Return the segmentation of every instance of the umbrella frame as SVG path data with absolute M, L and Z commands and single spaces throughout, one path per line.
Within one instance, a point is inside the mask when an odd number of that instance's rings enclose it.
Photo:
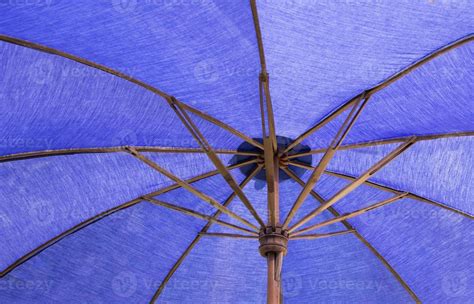
M 0 163 L 39 157 L 88 153 L 104 153 L 127 152 L 146 163 L 156 170 L 175 181 L 174 185 L 140 197 L 104 212 L 70 229 L 27 254 L 0 273 L 2 277 L 35 255 L 67 236 L 109 215 L 144 201 L 207 220 L 208 224 L 203 228 L 169 272 L 152 299 L 152 303 L 157 299 L 174 273 L 202 236 L 260 239 L 260 253 L 267 259 L 267 302 L 272 304 L 281 303 L 281 269 L 288 239 L 314 239 L 352 233 L 372 251 L 410 294 L 417 303 L 421 301 L 393 268 L 346 220 L 350 218 L 394 202 L 406 197 L 434 205 L 473 219 L 472 215 L 409 192 L 404 192 L 368 181 L 369 177 L 418 141 L 449 137 L 466 136 L 473 136 L 474 132 L 467 132 L 399 138 L 346 145 L 341 144 L 372 95 L 396 81 L 422 65 L 451 50 L 474 40 L 473 34 L 465 37 L 427 56 L 378 85 L 356 96 L 302 134 L 284 149 L 278 148 L 269 85 L 269 75 L 266 68 L 262 37 L 255 0 L 250 0 L 258 45 L 261 67 L 259 79 L 263 142 L 262 144 L 209 115 L 202 112 L 153 87 L 124 74 L 81 58 L 40 45 L 1 35 L 0 40 L 64 57 L 125 79 L 165 98 L 202 148 L 194 149 L 159 147 L 128 147 L 72 149 L 23 153 L 0 157 Z M 326 170 L 327 165 L 336 151 L 384 144 L 401 143 L 401 145 L 380 162 L 359 177 L 354 177 Z M 184 181 L 173 175 L 143 156 L 140 152 L 205 153 L 218 169 Z M 230 150 L 213 149 L 189 117 L 185 111 L 193 113 L 226 130 L 261 150 L 263 154 Z M 394 197 L 348 214 L 341 215 L 331 206 L 336 202 L 362 184 L 393 193 Z M 299 143 L 351 107 L 351 112 L 328 148 L 293 154 L 287 153 Z M 153 196 L 181 187 L 187 189 L 217 209 L 213 216 L 204 215 L 188 209 L 154 199 Z M 264 168 L 268 187 L 268 219 L 267 223 L 261 219 L 242 190 L 248 182 Z M 280 169 L 304 187 L 286 219 L 280 224 L 278 189 L 279 183 L 278 178 Z M 191 183 L 220 173 L 234 191 L 222 205 L 192 187 Z M 323 173 L 340 177 L 353 181 L 327 202 L 312 189 Z M 288 226 L 301 204 L 310 194 L 322 204 L 294 226 Z M 236 196 L 240 198 L 259 224 L 260 228 L 231 212 L 227 207 Z M 216 155 L 220 153 L 252 156 L 256 158 L 231 166 L 225 167 Z M 242 183 L 238 184 L 229 172 L 230 169 L 257 163 L 256 168 L 245 179 Z M 291 160 L 296 157 L 324 152 L 323 158 L 316 168 Z M 336 222 L 342 222 L 348 230 L 324 234 L 302 234 Z M 325 210 L 331 211 L 335 218 L 300 230 L 295 230 Z M 212 233 L 206 232 L 213 222 L 248 234 Z M 298 166 L 313 172 L 308 182 L 303 182 L 287 165 Z M 243 228 L 216 219 L 221 213 L 225 213 L 251 228 Z

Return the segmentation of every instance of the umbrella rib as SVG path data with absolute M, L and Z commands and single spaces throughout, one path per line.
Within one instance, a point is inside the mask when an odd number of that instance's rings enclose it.
M 313 231 L 320 228 L 352 218 L 358 216 L 367 212 L 381 207 L 400 200 L 408 195 L 408 193 L 404 193 L 400 194 L 369 206 L 340 216 L 335 218 L 330 219 L 307 227 L 303 229 L 295 231 L 290 235 L 295 236 L 300 235 L 307 232 Z
M 269 86 L 269 75 L 266 68 L 265 56 L 262 36 L 257 7 L 255 0 L 251 0 L 250 2 L 257 42 L 258 46 L 261 69 L 259 77 L 259 100 L 262 128 L 262 136 L 264 144 L 264 154 L 266 173 L 266 179 L 268 188 L 267 193 L 269 224 L 274 227 L 279 223 L 279 179 L 278 181 L 279 163 L 277 157 L 278 147 L 274 117 L 273 108 Z
M 290 228 L 289 231 L 290 233 L 294 231 L 325 210 L 346 196 L 366 181 L 373 175 L 381 169 L 414 144 L 415 136 L 410 139 L 402 144 L 370 168 L 360 176 L 347 186 L 342 189 L 331 198 L 319 207 L 312 211 Z
M 239 234 L 221 233 L 214 233 L 203 232 L 199 233 L 199 235 L 207 237 L 211 237 L 228 238 L 250 239 L 258 239 L 258 236 L 254 235 L 245 235 Z
M 119 147 L 89 148 L 74 148 L 68 149 L 46 150 L 30 152 L 25 152 L 0 156 L 0 163 L 14 161 L 53 156 L 84 154 L 91 154 L 127 152 L 125 147 Z M 204 153 L 206 152 L 199 148 L 186 148 L 143 146 L 130 146 L 140 152 L 169 153 Z M 225 149 L 214 150 L 218 154 L 229 154 L 249 156 L 259 156 L 260 154 L 252 152 L 241 151 Z
M 133 79 L 120 73 L 116 72 L 112 70 L 96 64 L 91 65 L 88 61 L 54 50 L 54 52 L 51 52 L 52 49 L 42 47 L 42 49 L 38 48 L 39 45 L 32 44 L 30 43 L 26 43 L 23 41 L 8 37 L 4 36 L 0 36 L 0 40 L 10 42 L 36 49 L 62 56 L 102 70 L 106 72 L 110 73 L 139 85 L 161 96 L 166 98 L 167 95 L 156 89 L 138 81 L 133 81 Z M 407 74 L 418 66 L 423 64 L 437 56 L 449 50 L 467 42 L 472 40 L 474 36 L 470 35 L 462 41 L 458 41 L 452 45 L 451 45 L 440 50 L 435 53 L 428 56 L 423 59 L 405 70 L 395 75 L 387 80 L 383 83 L 378 86 L 373 88 L 373 93 L 384 88 L 400 78 Z M 409 293 L 413 296 L 415 294 Z M 351 102 L 350 100 L 346 105 Z
M 201 233 L 206 233 L 212 225 L 212 222 L 209 221 L 201 230 L 194 239 L 185 250 L 167 274 L 166 276 L 153 296 L 150 303 L 155 303 L 155 302 L 163 291 L 169 281 L 174 274 L 192 250 L 202 237 Z M 261 171 L 262 167 L 261 165 L 257 165 L 257 166 L 241 183 L 240 185 L 243 189 L 251 179 L 252 179 Z M 225 201 L 222 206 L 228 207 L 236 196 L 234 191 Z M 219 210 L 214 213 L 213 218 L 217 218 L 223 213 Z
M 262 127 L 262 136 L 264 144 L 264 154 L 266 179 L 267 183 L 267 195 L 268 215 L 269 223 L 272 227 L 276 227 L 279 222 L 279 161 L 277 157 L 277 151 L 278 149 L 275 130 L 274 119 L 270 96 L 268 80 L 268 75 L 266 72 L 262 72 L 259 81 L 259 91 L 260 107 Z M 267 135 L 267 122 L 269 132 Z
M 186 180 L 187 183 L 193 183 L 209 177 L 211 177 L 219 174 L 219 170 L 213 170 Z M 171 185 L 159 190 L 149 194 L 147 195 L 151 196 L 156 196 L 176 189 L 181 188 L 181 184 L 175 183 Z M 248 165 L 257 163 L 259 161 L 256 159 L 250 159 L 252 160 L 247 160 L 243 162 L 226 167 L 230 170 L 246 166 Z
M 416 303 L 421 303 L 420 299 L 406 282 L 390 263 L 385 259 L 371 243 L 356 230 L 353 227 L 353 226 L 346 221 L 341 222 L 349 229 L 354 229 L 354 233 L 357 238 L 372 252 L 389 271 L 402 286 L 412 298 Z M 334 208 L 333 210 L 338 214 Z
M 362 112 L 369 99 L 364 94 L 360 98 L 354 105 L 351 111 L 338 131 L 324 155 L 318 164 L 314 169 L 312 173 L 289 212 L 283 224 L 283 228 L 286 229 L 293 218 L 318 181 L 341 144 Z
M 261 71 L 259 78 L 259 90 L 260 106 L 262 118 L 262 126 L 264 146 L 265 146 L 264 153 L 266 169 L 268 215 L 269 223 L 274 228 L 278 225 L 280 220 L 279 195 L 279 172 L 278 145 L 276 135 L 273 111 L 269 87 L 269 76 L 267 72 L 264 50 L 262 35 L 258 14 L 256 0 L 250 0 L 250 4 L 253 18 L 260 59 Z M 280 303 L 283 299 L 280 279 L 281 277 L 281 266 L 283 261 L 283 257 L 282 253 L 271 253 L 267 255 L 267 303 Z M 265 129 L 265 119 L 263 102 L 265 98 L 267 119 L 269 130 L 269 137 Z
M 365 147 L 369 147 L 381 145 L 391 144 L 403 142 L 410 138 L 413 135 L 401 137 L 386 139 L 364 142 L 357 143 L 353 144 L 341 145 L 338 150 L 340 151 L 361 148 Z M 458 132 L 446 133 L 427 135 L 417 135 L 416 142 L 423 141 L 433 140 L 446 138 L 467 137 L 474 136 L 474 131 L 469 131 L 467 132 Z M 310 151 L 299 153 L 293 154 L 288 156 L 289 159 L 310 155 L 323 153 L 327 150 L 322 148 L 320 149 L 315 149 Z
M 383 89 L 410 73 L 420 67 L 434 59 L 454 49 L 470 42 L 474 40 L 474 34 L 470 34 L 444 46 L 425 56 L 415 62 L 399 72 L 393 75 L 381 83 L 362 93 L 354 97 L 338 108 L 315 125 L 304 132 L 299 136 L 286 148 L 284 152 L 288 152 L 289 151 L 309 136 L 318 130 L 345 111 L 361 97 L 364 93 L 370 96 Z
M 32 49 L 42 52 L 59 56 L 79 63 L 102 71 L 128 81 L 164 98 L 164 99 L 168 99 L 170 95 L 152 86 L 123 73 L 105 66 L 77 56 L 42 45 L 24 40 L 4 35 L 0 35 L 0 41 L 2 41 Z M 239 131 L 215 118 L 196 109 L 188 105 L 185 105 L 188 110 L 191 111 L 212 123 L 226 130 L 239 137 L 250 144 L 258 148 L 263 149 L 262 145 Z
M 195 188 L 188 183 L 160 166 L 151 160 L 132 148 L 128 148 L 130 154 L 143 162 L 148 165 L 155 170 L 160 173 L 172 180 L 183 188 L 190 192 L 200 199 L 233 218 L 239 221 L 245 225 L 257 231 L 259 230 L 259 228 L 245 219 L 223 206 L 218 202 L 214 199 L 200 191 Z
M 181 107 L 188 111 L 193 113 L 210 122 L 226 130 L 247 142 L 255 147 L 260 149 L 263 150 L 264 148 L 262 144 L 253 139 L 241 132 L 235 129 L 211 116 L 188 105 L 177 100 L 174 100 L 178 103 L 179 103 Z
M 430 204 L 450 211 L 469 218 L 474 220 L 474 216 L 469 214 L 465 212 L 443 204 L 429 199 L 407 191 L 402 191 L 370 181 L 365 181 L 364 184 L 371 187 L 388 192 L 399 195 L 403 193 L 408 193 L 407 198 L 409 198 Z M 345 174 L 329 170 L 325 170 L 324 174 L 341 178 L 353 181 L 357 179 L 357 177 L 352 176 Z M 294 161 L 290 161 L 289 164 L 298 167 L 309 170 L 313 170 L 314 167 L 301 163 Z
M 206 139 L 197 127 L 193 122 L 187 113 L 175 99 L 172 97 L 168 99 L 170 107 L 174 110 L 181 121 L 198 143 L 208 156 L 211 161 L 227 183 L 236 194 L 257 221 L 262 227 L 266 225 L 264 223 L 251 203 L 237 183 L 234 178 L 226 168 L 220 159 L 215 153 L 213 149 L 210 145 Z
M 375 248 L 370 242 L 366 239 L 346 220 L 342 220 L 341 222 L 347 230 L 352 230 L 357 239 L 363 243 L 381 262 L 389 271 L 410 295 L 414 299 L 416 303 L 421 303 L 418 297 L 398 273 L 388 262 Z M 290 176 L 294 180 L 302 186 L 306 183 L 302 180 L 288 168 L 283 168 L 286 174 Z M 319 194 L 312 190 L 311 195 L 322 205 L 325 201 Z M 342 215 L 332 206 L 327 209 L 334 217 L 339 217 Z
M 165 202 L 145 195 L 142 199 L 147 201 L 158 206 L 164 207 L 171 210 L 175 211 L 204 220 L 210 221 L 216 224 L 229 228 L 257 236 L 259 234 L 254 231 L 223 221 L 215 219 L 211 216 L 206 215 L 193 210 Z
M 371 187 L 398 195 L 405 193 L 407 193 L 406 198 L 408 198 L 416 200 L 433 205 L 472 219 L 474 219 L 474 216 L 458 209 L 449 206 L 432 200 L 416 194 L 406 191 L 402 191 L 370 181 L 366 181 L 364 184 Z M 326 171 L 325 174 L 353 181 L 357 179 L 357 178 L 349 175 L 336 172 L 332 171 Z
M 137 197 L 137 198 L 107 210 L 84 221 L 67 230 L 37 247 L 21 257 L 14 262 L 4 270 L 0 272 L 0 279 L 19 266 L 49 247 L 61 240 L 65 237 L 74 233 L 89 225 L 110 215 L 118 211 L 124 210 L 141 202 L 142 201 L 141 197 Z M 161 189 L 144 195 L 145 196 L 155 196 L 161 194 L 180 188 L 179 184 L 174 184 Z M 217 169 L 194 177 L 187 180 L 188 183 L 193 183 L 198 181 L 218 174 Z M 255 159 L 236 164 L 228 167 L 230 169 L 234 169 L 256 163 Z
M 70 235 L 77 232 L 82 229 L 102 219 L 119 211 L 124 210 L 137 204 L 141 202 L 141 199 L 137 198 L 120 205 L 100 213 L 82 222 L 52 238 L 21 257 L 7 267 L 7 268 L 0 272 L 0 278 L 2 278 L 12 271 L 16 268 L 46 249 Z
M 306 234 L 302 235 L 290 236 L 290 240 L 310 240 L 326 238 L 336 236 L 343 235 L 356 232 L 352 229 L 347 229 L 349 230 L 345 230 L 328 233 L 318 234 Z
M 250 0 L 251 9 L 252 13 L 255 32 L 258 46 L 260 62 L 261 66 L 261 70 L 266 73 L 266 62 L 265 58 L 263 42 L 260 24 L 258 14 L 256 2 L 256 0 Z

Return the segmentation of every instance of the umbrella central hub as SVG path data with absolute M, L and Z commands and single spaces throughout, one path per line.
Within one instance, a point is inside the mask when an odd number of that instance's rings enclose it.
M 285 256 L 287 252 L 288 236 L 288 232 L 280 227 L 267 226 L 267 227 L 261 229 L 259 235 L 259 240 L 260 244 L 259 249 L 260 253 L 264 258 L 269 253 L 283 253 Z
M 287 152 L 282 155 L 278 158 L 278 165 L 283 168 L 290 168 L 296 176 L 301 177 L 306 171 L 306 169 L 294 165 L 294 163 L 310 166 L 312 165 L 312 155 L 308 154 L 308 155 L 303 154 L 312 150 L 309 146 L 302 144 L 298 144 Z M 266 182 L 266 171 L 264 159 L 264 151 L 259 148 L 255 147 L 247 142 L 243 142 L 237 149 L 238 152 L 251 152 L 258 155 L 256 159 L 259 164 L 263 166 L 263 169 L 254 178 L 258 181 L 262 181 Z M 294 140 L 293 139 L 281 136 L 277 136 L 278 152 L 284 151 Z M 254 158 L 256 156 L 251 156 L 243 154 L 241 155 L 237 155 L 232 158 L 230 162 L 231 165 L 237 164 Z M 253 170 L 252 166 L 245 166 L 238 168 L 245 176 L 249 176 Z M 285 175 L 281 169 L 279 172 L 279 181 L 282 182 L 291 179 L 286 173 Z M 256 142 L 263 143 L 263 138 L 253 138 Z M 294 154 L 302 154 L 302 156 L 294 156 Z

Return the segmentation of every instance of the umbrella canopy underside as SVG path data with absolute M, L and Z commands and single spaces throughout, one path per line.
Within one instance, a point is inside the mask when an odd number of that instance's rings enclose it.
M 262 303 L 267 301 L 267 261 L 259 255 L 258 232 L 276 217 L 271 202 L 275 198 L 280 223 L 289 233 L 288 250 L 281 269 L 282 296 L 285 303 L 332 302 L 448 302 L 467 303 L 474 298 L 472 262 L 473 250 L 474 84 L 474 3 L 465 1 L 144 1 L 9 1 L 0 5 L 0 183 L 0 303 Z

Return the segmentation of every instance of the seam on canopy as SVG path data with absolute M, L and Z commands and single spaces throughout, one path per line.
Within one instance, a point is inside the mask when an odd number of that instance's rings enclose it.
M 348 230 L 352 231 L 356 236 L 382 263 L 390 272 L 402 286 L 410 295 L 417 303 L 422 303 L 413 291 L 398 273 L 385 259 L 352 225 L 346 220 L 342 220 L 341 222 L 346 228 Z M 285 173 L 286 173 L 294 180 L 302 186 L 306 183 L 300 178 L 294 174 L 292 170 L 288 169 L 284 169 Z M 321 205 L 325 203 L 325 201 L 323 197 L 313 190 L 311 190 L 310 193 L 319 203 Z M 340 217 L 342 215 L 335 208 L 334 206 L 330 206 L 327 210 L 332 214 L 334 218 Z
M 37 158 L 66 155 L 87 154 L 115 153 L 120 152 L 127 152 L 127 148 L 133 148 L 140 152 L 169 153 L 198 153 L 202 154 L 206 152 L 199 148 L 178 148 L 172 147 L 150 146 L 120 146 L 118 147 L 88 148 L 75 148 L 67 149 L 47 150 L 28 152 L 5 155 L 0 157 L 0 163 L 7 162 Z M 218 149 L 214 151 L 219 154 L 228 154 L 252 156 L 258 156 L 258 153 L 224 149 Z
M 370 147 L 379 145 L 392 144 L 402 142 L 413 136 L 416 136 L 415 142 L 431 140 L 434 140 L 442 138 L 461 137 L 465 137 L 474 136 L 474 131 L 467 131 L 469 132 L 464 132 L 444 133 L 428 135 L 420 135 L 412 134 L 414 135 L 400 137 L 377 140 L 372 141 L 362 142 L 352 144 L 342 145 L 338 148 L 339 151 L 343 150 L 347 150 L 365 147 Z M 300 157 L 313 154 L 324 153 L 327 149 L 321 148 L 306 152 L 293 154 L 288 156 L 289 159 Z
M 119 211 L 121 211 L 133 206 L 139 203 L 141 203 L 142 199 L 135 199 L 100 213 L 82 222 L 63 232 L 51 239 L 37 247 L 31 251 L 24 255 L 13 263 L 0 273 L 0 278 L 4 277 L 9 273 L 30 259 L 34 257 L 51 246 L 68 236 L 79 231 L 84 228 L 102 219 Z
M 443 203 L 440 203 L 408 191 L 405 191 L 397 189 L 377 183 L 370 181 L 366 181 L 364 184 L 377 189 L 393 193 L 399 195 L 403 193 L 408 193 L 406 197 L 436 206 L 450 211 L 466 217 L 470 219 L 474 219 L 474 216 L 469 213 L 455 208 Z M 325 173 L 326 174 L 341 178 L 348 180 L 352 180 L 356 179 L 356 177 L 346 174 L 336 172 L 328 170 L 326 170 Z
M 42 52 L 62 57 L 88 66 L 97 69 L 115 76 L 135 84 L 160 96 L 166 100 L 170 98 L 171 96 L 164 92 L 152 86 L 130 76 L 105 66 L 77 56 L 70 54 L 46 46 L 5 35 L 0 34 L 0 41 L 2 41 L 32 49 Z M 262 149 L 263 146 L 248 136 L 223 122 L 188 105 L 185 106 L 191 111 L 214 124 L 239 137 L 245 141 L 258 148 Z
M 122 204 L 100 213 L 99 214 L 85 220 L 42 244 L 24 255 L 18 259 L 9 266 L 0 272 L 0 278 L 4 277 L 9 273 L 27 261 L 61 240 L 66 237 L 114 213 L 132 206 L 142 202 L 142 196 L 156 196 L 180 188 L 180 186 L 176 183 L 160 189 L 153 192 L 142 195 L 132 200 Z M 193 183 L 219 174 L 218 170 L 214 170 L 196 176 L 185 181 L 189 183 Z M 235 169 L 256 163 L 256 160 L 249 160 L 227 167 L 230 169 Z
M 195 246 L 200 240 L 213 224 L 210 220 L 196 236 L 192 242 L 188 246 L 175 263 L 169 271 L 150 301 L 150 304 L 155 303 L 158 298 L 162 293 L 170 279 L 178 269 Z M 241 183 L 240 185 L 243 190 L 246 184 L 262 170 L 262 165 L 258 165 Z M 228 207 L 232 202 L 236 196 L 236 192 L 233 192 L 225 201 L 223 204 L 224 207 Z M 213 218 L 217 219 L 223 213 L 219 210 L 214 213 Z
M 342 221 L 343 225 L 348 229 L 353 229 L 356 237 L 372 252 L 389 271 L 396 279 L 409 294 L 416 303 L 422 303 L 418 297 L 413 290 L 405 281 L 401 276 L 394 268 L 378 251 L 369 241 L 365 238 L 347 221 Z M 336 211 L 333 207 L 335 214 L 340 214 Z
M 366 180 L 363 184 L 374 188 L 394 194 L 399 195 L 403 193 L 408 193 L 406 197 L 413 199 L 439 207 L 450 211 L 469 218 L 474 220 L 474 216 L 464 211 L 455 208 L 443 203 L 440 203 L 424 197 L 408 191 L 399 190 L 385 185 L 373 182 L 374 181 Z M 356 177 L 350 175 L 329 170 L 325 170 L 324 173 L 328 175 L 333 176 L 352 181 L 356 179 Z M 298 162 L 290 161 L 289 163 L 294 166 L 302 168 L 308 170 L 313 170 L 314 167 L 299 163 Z
M 470 42 L 474 40 L 474 34 L 471 33 L 437 49 L 430 53 L 422 57 L 398 72 L 384 80 L 380 83 L 372 88 L 368 89 L 352 98 L 338 107 L 323 118 L 312 127 L 307 130 L 297 137 L 282 153 L 286 153 L 309 136 L 344 112 L 362 96 L 366 94 L 367 98 L 388 86 L 411 72 L 438 57 L 454 49 Z

